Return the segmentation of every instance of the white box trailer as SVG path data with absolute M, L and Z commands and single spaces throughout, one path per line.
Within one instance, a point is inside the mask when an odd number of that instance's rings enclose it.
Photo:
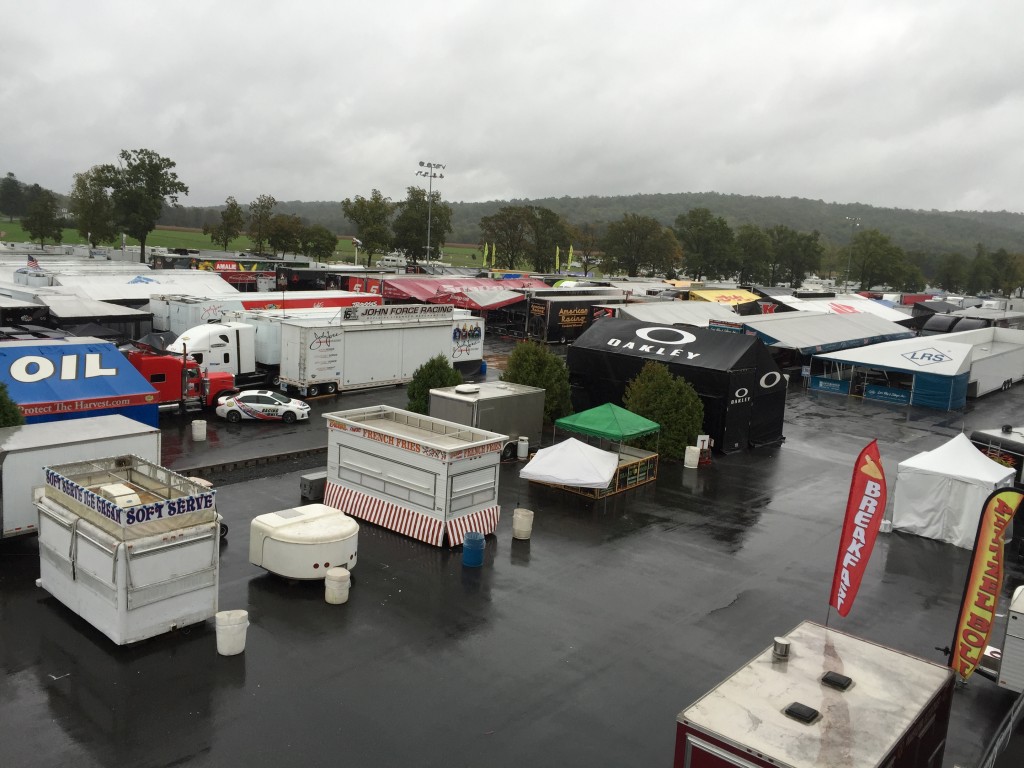
M 537 448 L 541 445 L 544 411 L 545 389 L 509 382 L 494 381 L 432 389 L 429 393 L 429 416 L 482 429 L 508 434 L 511 440 L 527 437 L 531 446 Z
M 256 293 L 238 293 L 209 296 L 155 295 L 150 298 L 150 309 L 154 316 L 154 330 L 168 330 L 180 334 L 198 325 L 221 321 L 223 313 L 228 312 L 276 309 L 295 310 L 339 308 L 364 305 L 379 305 L 382 300 L 380 296 L 358 292 L 335 290 L 318 291 L 295 291 Z
M 0 429 L 0 538 L 36 533 L 38 514 L 33 502 L 33 489 L 44 484 L 44 466 L 98 457 L 131 454 L 159 463 L 161 456 L 161 433 L 159 429 L 117 414 L 89 417 L 68 421 L 37 423 Z
M 281 340 L 280 383 L 294 388 L 304 395 L 314 392 L 357 389 L 400 384 L 410 381 L 416 369 L 437 355 L 445 355 L 450 361 L 453 351 L 453 337 L 457 331 L 451 305 L 401 305 L 359 308 L 360 319 L 329 324 L 313 319 L 288 320 L 280 322 Z
M 1019 586 L 1014 590 L 1007 617 L 1007 623 L 1003 646 L 1000 656 L 999 669 L 997 680 L 997 685 L 1018 693 L 1024 691 L 1024 586 Z
M 323 414 L 328 426 L 328 470 L 324 503 L 348 514 L 436 546 L 462 545 L 466 532 L 494 533 L 500 516 L 498 493 L 500 454 L 508 436 L 382 405 Z
M 40 585 L 58 600 L 120 646 L 208 619 L 217 613 L 219 572 L 219 524 L 216 512 L 215 491 L 140 457 L 125 455 L 47 467 L 44 485 L 34 492 L 39 518 Z

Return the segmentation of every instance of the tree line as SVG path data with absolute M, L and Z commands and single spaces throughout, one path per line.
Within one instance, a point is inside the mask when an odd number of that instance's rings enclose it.
M 654 199 L 661 205 L 657 216 L 630 210 L 613 219 L 572 219 L 549 206 L 526 202 L 477 204 L 484 213 L 475 224 L 478 246 L 488 266 L 544 272 L 571 268 L 586 273 L 599 264 L 605 274 L 686 276 L 696 280 L 736 280 L 742 283 L 799 286 L 811 273 L 861 287 L 887 286 L 900 291 L 919 291 L 930 285 L 957 292 L 1020 292 L 1024 279 L 1024 248 L 991 250 L 979 239 L 967 253 L 903 248 L 890 233 L 862 223 L 880 218 L 879 210 L 862 205 L 871 215 L 844 217 L 845 240 L 783 221 L 770 224 L 736 223 L 711 206 L 694 206 L 670 216 L 662 204 L 681 201 L 679 195 L 641 195 L 619 199 L 642 207 Z M 123 231 L 140 242 L 144 261 L 146 238 L 158 223 L 173 224 L 180 214 L 202 212 L 201 230 L 226 252 L 235 239 L 246 233 L 256 254 L 293 252 L 320 259 L 332 256 L 337 247 L 337 230 L 284 209 L 307 205 L 295 202 L 283 204 L 270 195 L 261 195 L 244 207 L 231 196 L 218 208 L 185 209 L 177 201 L 190 190 L 176 175 L 174 162 L 148 149 L 122 150 L 116 164 L 99 165 L 75 175 L 71 192 L 65 199 L 36 185 L 25 185 L 10 173 L 0 181 L 0 213 L 18 218 L 34 240 L 60 242 L 67 217 L 92 246 L 115 242 Z M 414 260 L 439 257 L 457 226 L 457 213 L 474 204 L 444 202 L 439 191 L 409 186 L 404 200 L 393 201 L 376 190 L 335 203 L 314 204 L 343 222 L 369 264 L 375 255 L 398 249 Z M 1024 233 L 1024 218 L 1014 214 L 956 212 L 942 217 L 995 228 L 998 235 Z M 608 198 L 562 198 L 561 208 L 593 213 L 593 201 Z M 759 199 L 708 193 L 699 198 L 723 204 Z M 822 215 L 831 206 L 820 201 L 797 201 Z M 591 201 L 591 207 L 570 204 Z

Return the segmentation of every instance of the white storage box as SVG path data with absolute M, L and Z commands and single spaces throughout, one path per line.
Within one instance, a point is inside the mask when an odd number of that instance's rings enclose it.
M 999 666 L 998 685 L 1018 693 L 1024 690 L 1024 585 L 1015 589 L 1008 611 L 1006 633 Z
M 295 579 L 323 579 L 329 568 L 344 567 L 350 570 L 357 564 L 358 523 L 340 510 L 321 504 L 310 504 L 257 516 L 251 521 L 249 559 L 251 563 L 283 577 Z

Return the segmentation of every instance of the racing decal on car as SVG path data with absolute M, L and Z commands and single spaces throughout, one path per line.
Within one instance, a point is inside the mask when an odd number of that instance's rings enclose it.
M 270 420 L 277 417 L 275 415 L 268 415 L 268 413 L 247 404 L 237 399 L 235 402 L 236 407 L 245 414 L 254 419 Z

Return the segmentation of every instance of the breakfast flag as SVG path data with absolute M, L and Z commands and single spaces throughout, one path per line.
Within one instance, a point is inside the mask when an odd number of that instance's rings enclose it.
M 970 567 L 963 597 L 949 664 L 965 682 L 978 665 L 987 646 L 995 618 L 998 599 L 1002 587 L 1004 543 L 1005 534 L 1024 496 L 1020 489 L 1003 488 L 994 490 L 987 498 L 982 509 Z
M 877 536 L 886 507 L 887 492 L 885 479 L 876 440 L 874 440 L 861 451 L 855 463 L 834 575 L 829 605 L 835 607 L 841 616 L 846 617 L 854 602 Z

